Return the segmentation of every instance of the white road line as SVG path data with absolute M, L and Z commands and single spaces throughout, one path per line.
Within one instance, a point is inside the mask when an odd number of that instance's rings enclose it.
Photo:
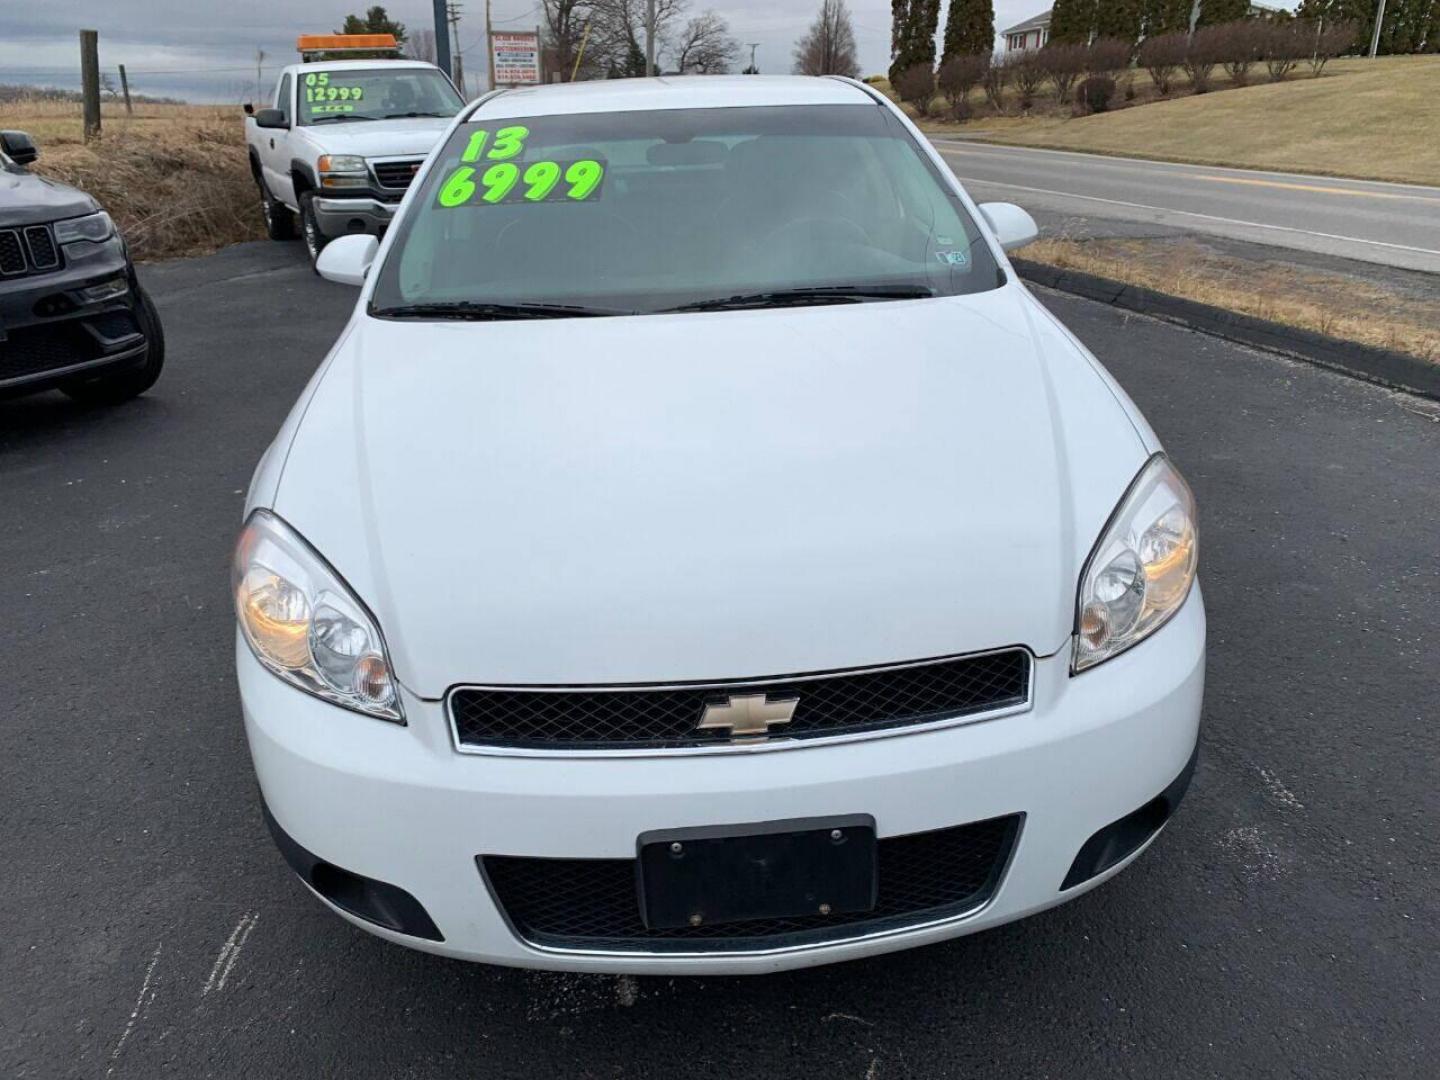
M 148 966 L 137 998 L 125 1028 L 112 1051 L 106 1075 L 111 1075 L 125 1044 L 135 1028 L 141 1012 L 154 998 L 154 990 L 151 985 L 153 976 L 161 954 L 162 944 L 158 942 Z
M 229 955 L 216 987 L 217 992 L 223 990 L 227 980 L 245 944 L 258 921 L 258 912 L 250 914 L 248 923 L 230 951 Z
M 1405 245 L 1284 226 L 1254 222 L 1189 211 L 1047 189 L 1036 188 L 981 178 L 956 176 L 964 183 L 982 184 L 1017 191 L 1050 195 L 1160 213 L 1181 215 L 1224 224 L 1277 231 L 1429 255 L 1440 256 L 1440 250 Z
M 1296 173 L 1189 162 L 1172 162 L 1107 154 L 965 140 L 931 140 L 942 153 L 958 152 L 962 148 L 978 156 L 1007 157 L 1012 151 L 1083 159 L 1086 163 L 1105 168 L 1123 168 L 1131 165 L 1140 167 L 1141 171 L 1223 171 L 1252 176 L 1280 177 L 1307 180 L 1319 178 L 1341 183 L 1400 189 L 1433 195 L 1440 192 L 1440 188 L 1426 185 L 1376 180 L 1366 180 L 1316 173 Z

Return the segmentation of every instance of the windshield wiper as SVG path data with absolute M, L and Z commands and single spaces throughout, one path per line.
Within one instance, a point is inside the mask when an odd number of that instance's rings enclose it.
M 698 301 L 663 310 L 657 313 L 734 310 L 738 309 L 818 305 L 842 303 L 857 303 L 866 301 L 929 298 L 935 295 L 934 290 L 927 286 L 911 284 L 890 285 L 878 284 L 855 284 L 766 291 Z
M 312 118 L 309 123 L 313 125 L 329 122 L 362 121 L 371 121 L 377 119 L 372 116 L 357 114 L 330 114 Z
M 595 308 L 576 305 L 533 303 L 497 303 L 466 301 L 445 301 L 420 303 L 373 308 L 370 313 L 375 317 L 394 318 L 446 319 L 485 321 L 630 315 L 630 311 Z
M 384 119 L 397 118 L 409 118 L 432 117 L 445 118 L 454 114 L 429 111 L 425 112 L 419 111 L 412 111 L 384 115 Z

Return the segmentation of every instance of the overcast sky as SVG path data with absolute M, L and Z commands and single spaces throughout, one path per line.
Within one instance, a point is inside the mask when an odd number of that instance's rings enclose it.
M 133 91 L 205 101 L 241 101 L 255 96 L 257 48 L 265 51 L 262 78 L 268 93 L 278 68 L 297 59 L 294 48 L 296 34 L 334 31 L 348 11 L 360 11 L 373 0 L 0 0 L 0 81 L 78 88 L 78 28 L 99 30 L 101 67 L 114 78 L 117 64 L 125 63 Z M 712 7 L 726 18 L 740 43 L 758 43 L 756 58 L 762 73 L 788 73 L 794 43 L 814 17 L 820 0 L 688 0 L 692 12 Z M 889 66 L 889 0 L 849 0 L 864 74 L 882 73 Z M 467 0 L 459 36 L 472 91 L 484 83 L 483 0 Z M 496 28 L 522 29 L 537 25 L 539 0 L 492 0 Z M 995 0 L 997 32 L 1046 9 L 1046 0 Z M 394 0 L 386 5 L 391 15 L 413 29 L 432 25 L 432 0 Z
M 77 29 L 98 29 L 102 69 L 114 77 L 117 64 L 125 63 L 133 91 L 201 100 L 239 101 L 254 95 L 256 49 L 263 49 L 267 91 L 279 66 L 295 61 L 294 43 L 297 33 L 334 31 L 348 11 L 361 11 L 371 0 L 0 0 L 0 82 L 79 87 Z M 812 20 L 820 0 L 688 0 L 693 12 L 712 7 L 728 19 L 733 35 L 743 43 L 758 42 L 757 61 L 762 73 L 788 73 L 794 41 Z M 864 74 L 881 73 L 889 66 L 889 0 L 849 0 Z M 483 0 L 466 0 L 459 36 L 471 80 L 484 76 Z M 535 27 L 539 0 L 492 0 L 496 28 Z M 389 13 L 413 29 L 432 25 L 432 0 L 391 0 Z M 1046 0 L 996 0 L 997 30 L 1045 10 Z

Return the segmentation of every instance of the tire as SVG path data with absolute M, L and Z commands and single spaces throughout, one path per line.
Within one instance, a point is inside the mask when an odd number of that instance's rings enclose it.
M 85 380 L 63 385 L 59 388 L 71 398 L 86 405 L 116 405 L 136 397 L 152 387 L 158 379 L 163 368 L 165 355 L 165 338 L 158 312 L 148 294 L 140 290 L 140 313 L 147 339 L 147 349 L 142 357 L 120 368 Z
M 266 187 L 262 178 L 257 174 L 256 181 L 260 197 L 262 217 L 264 221 L 267 237 L 274 241 L 284 241 L 293 240 L 296 235 L 294 215 L 284 204 L 273 198 Z
M 320 253 L 329 241 L 320 230 L 313 209 L 314 194 L 307 192 L 299 197 L 300 213 L 300 234 L 308 253 L 312 269 L 318 274 L 317 264 Z

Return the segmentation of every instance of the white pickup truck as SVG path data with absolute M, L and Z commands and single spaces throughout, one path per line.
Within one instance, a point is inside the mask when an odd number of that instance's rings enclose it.
M 464 103 L 460 95 L 441 69 L 421 61 L 380 59 L 321 61 L 286 66 L 278 78 L 271 107 L 247 107 L 246 131 L 251 171 L 258 185 L 268 236 L 277 240 L 294 238 L 297 225 L 313 263 L 328 240 L 348 233 L 383 234 L 421 162 Z

